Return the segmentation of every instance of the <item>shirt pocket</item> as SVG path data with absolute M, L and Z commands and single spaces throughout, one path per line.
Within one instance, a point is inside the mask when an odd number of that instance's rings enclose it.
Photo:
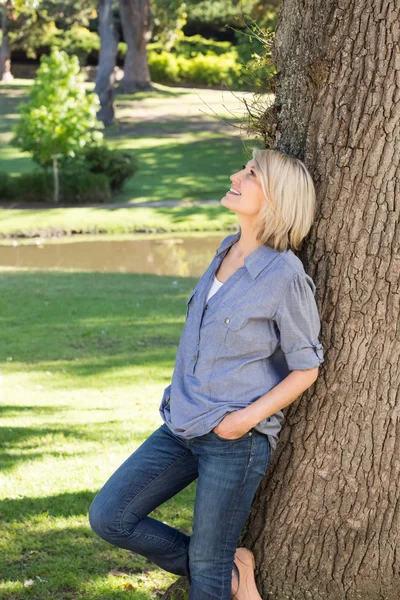
M 229 348 L 236 349 L 239 353 L 244 349 L 248 350 L 265 349 L 268 347 L 276 345 L 277 341 L 271 331 L 271 325 L 267 320 L 251 319 L 244 314 L 236 313 L 232 313 L 217 318 L 216 325 L 216 334 L 215 338 L 217 342 Z

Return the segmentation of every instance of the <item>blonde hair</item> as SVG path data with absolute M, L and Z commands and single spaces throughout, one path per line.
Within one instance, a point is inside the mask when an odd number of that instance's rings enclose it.
M 252 155 L 265 197 L 265 201 L 260 210 L 255 228 L 258 241 L 279 251 L 289 248 L 298 250 L 302 241 L 308 233 L 314 220 L 316 208 L 316 195 L 313 181 L 310 174 L 304 164 L 298 159 L 275 150 L 269 149 L 264 150 L 255 148 Z

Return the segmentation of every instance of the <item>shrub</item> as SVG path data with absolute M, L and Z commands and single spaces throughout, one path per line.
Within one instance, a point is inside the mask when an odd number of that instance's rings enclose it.
M 205 84 L 207 86 L 214 86 L 223 83 L 229 86 L 238 84 L 242 67 L 237 61 L 237 57 L 236 53 L 232 51 L 231 53 L 227 53 L 219 56 L 205 55 L 198 55 L 191 59 L 186 59 L 183 57 L 178 57 L 179 70 L 180 78 L 188 82 Z
M 62 192 L 61 198 L 64 203 L 75 204 L 105 203 L 111 201 L 111 192 L 109 178 L 104 174 L 78 170 L 74 171 L 64 170 L 61 176 Z
M 61 192 L 60 201 L 67 204 L 88 203 L 101 203 L 110 201 L 111 197 L 110 185 L 107 176 L 100 174 L 95 174 L 79 168 L 75 170 L 66 169 L 60 174 Z M 12 196 L 16 201 L 24 203 L 46 202 L 51 203 L 53 196 L 53 189 L 54 181 L 51 173 L 43 170 L 22 174 L 13 181 L 12 190 Z
M 116 149 L 111 149 L 104 145 L 99 146 L 89 146 L 84 148 L 83 155 L 87 167 L 93 174 L 103 174 L 108 178 L 111 190 L 120 192 L 126 179 L 134 175 L 138 169 L 138 160 L 129 152 Z
M 51 202 L 53 197 L 53 178 L 51 173 L 41 170 L 37 170 L 22 174 L 13 180 L 13 196 L 17 202 Z
M 152 80 L 156 81 L 169 82 L 174 83 L 179 81 L 179 67 L 176 56 L 163 50 L 159 53 L 153 50 L 148 53 L 148 63 Z
M 0 173 L 0 200 L 8 200 L 13 198 L 13 190 L 12 179 L 8 174 L 4 173 Z

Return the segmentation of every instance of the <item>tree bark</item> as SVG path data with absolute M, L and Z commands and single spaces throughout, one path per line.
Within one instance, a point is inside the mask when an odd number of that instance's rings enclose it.
M 120 11 L 123 34 L 128 47 L 124 63 L 124 75 L 120 85 L 123 93 L 133 93 L 137 91 L 152 90 L 150 74 L 148 66 L 146 45 L 151 38 L 152 26 L 152 20 L 149 0 L 119 0 Z
M 398 600 L 400 596 L 399 546 L 400 538 L 400 464 L 399 460 L 400 352 L 399 318 L 400 232 L 399 223 L 400 157 L 400 4 L 375 0 L 334 1 L 312 0 L 299 4 L 298 0 L 282 0 L 273 53 L 277 73 L 276 80 L 274 148 L 304 160 L 316 183 L 319 211 L 314 225 L 299 255 L 315 282 L 322 325 L 321 341 L 325 349 L 325 362 L 316 383 L 286 410 L 287 421 L 271 466 L 256 495 L 243 542 L 256 554 L 259 588 L 264 599 L 329 600 Z
M 8 15 L 9 2 L 4 2 L 2 9 L 2 41 L 0 49 L 0 76 L 3 82 L 8 82 L 12 81 L 13 77 L 11 73 L 11 51 L 9 38 L 8 25 L 9 18 Z
M 99 96 L 101 107 L 98 113 L 98 118 L 107 126 L 111 125 L 114 120 L 114 96 L 115 72 L 117 49 L 118 42 L 113 20 L 113 0 L 99 0 L 98 10 L 99 18 L 99 31 L 101 42 L 98 67 L 96 79 L 95 92 Z
M 276 68 L 275 101 L 261 120 L 265 135 L 272 147 L 304 160 L 316 184 L 318 207 L 317 218 L 298 255 L 317 285 L 317 302 L 322 322 L 321 339 L 326 356 L 316 383 L 284 411 L 286 419 L 272 462 L 257 492 L 241 542 L 255 552 L 258 588 L 264 600 L 398 600 L 400 596 L 399 550 L 400 534 L 400 433 L 399 418 L 400 396 L 400 284 L 400 160 L 400 4 L 375 0 L 305 0 L 282 0 L 273 53 Z
M 52 157 L 53 167 L 53 177 L 54 185 L 53 200 L 55 204 L 59 204 L 59 195 L 60 197 L 59 190 L 60 186 L 59 185 L 59 172 L 57 155 L 53 155 Z

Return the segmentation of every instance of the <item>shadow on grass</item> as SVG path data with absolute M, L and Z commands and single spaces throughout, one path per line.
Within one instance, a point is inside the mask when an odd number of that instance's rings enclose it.
M 150 598 L 147 591 L 135 590 L 136 585 L 143 581 L 143 573 L 155 578 L 148 583 L 154 588 L 158 587 L 157 578 L 159 567 L 142 556 L 124 549 L 116 548 L 97 537 L 89 527 L 88 512 L 95 493 L 86 489 L 74 493 L 65 493 L 39 498 L 28 498 L 8 499 L 0 502 L 0 507 L 8 549 L 7 555 L 3 555 L 1 569 L 3 580 L 17 581 L 32 579 L 35 584 L 33 590 L 36 600 L 81 598 L 96 600 L 102 598 L 124 598 L 128 590 L 131 598 Z M 191 531 L 196 482 L 193 483 L 149 514 L 190 535 Z M 25 598 L 23 589 L 1 597 L 16 600 Z M 111 576 L 110 571 L 115 569 L 126 574 L 130 579 Z M 130 581 L 134 589 L 126 590 L 123 584 Z M 135 575 L 140 575 L 139 579 L 135 579 Z
M 116 420 L 110 420 L 105 422 L 77 425 L 45 427 L 15 427 L 9 426 L 0 428 L 0 436 L 2 443 L 0 450 L 0 468 L 4 471 L 13 468 L 17 465 L 27 461 L 41 460 L 45 457 L 49 457 L 65 459 L 69 457 L 85 455 L 88 451 L 84 448 L 77 450 L 75 445 L 71 450 L 49 450 L 50 444 L 54 443 L 54 439 L 58 439 L 60 443 L 68 443 L 69 439 L 76 441 L 102 444 L 106 439 L 123 444 L 129 444 L 132 449 L 138 446 L 152 433 L 154 429 L 125 429 L 120 427 L 122 421 Z
M 243 144 L 240 139 L 215 136 L 210 135 L 209 139 L 204 139 L 197 141 L 187 141 L 184 137 L 182 142 L 175 141 L 164 144 L 156 144 L 151 147 L 144 145 L 138 148 L 136 138 L 124 138 L 119 141 L 125 149 L 133 150 L 140 162 L 140 168 L 136 175 L 126 182 L 123 193 L 113 198 L 116 203 L 138 197 L 142 202 L 144 198 L 181 200 L 186 199 L 195 199 L 204 200 L 221 198 L 229 189 L 231 184 L 229 176 L 240 169 L 243 162 L 248 159 L 243 151 Z M 215 214 L 221 214 L 221 207 L 217 205 Z M 174 190 L 174 198 L 171 197 L 170 189 Z
M 5 361 L 11 356 L 13 363 L 25 362 L 27 370 L 44 370 L 39 362 L 62 362 L 64 371 L 82 376 L 122 367 L 168 365 L 174 360 L 185 316 L 185 301 L 193 288 L 194 278 L 184 278 L 176 285 L 177 278 L 165 276 L 107 273 L 69 273 L 53 272 L 19 272 L 0 274 L 0 295 L 2 302 L 0 321 L 2 336 L 0 343 L 0 360 Z
M 35 583 L 30 589 L 29 597 L 38 600 L 88 599 L 93 600 L 108 598 L 126 598 L 127 593 L 136 600 L 149 600 L 153 597 L 150 591 L 128 590 L 124 587 L 124 582 L 129 581 L 135 584 L 135 575 L 160 571 L 159 567 L 145 558 L 127 550 L 116 549 L 98 538 L 91 530 L 89 526 L 75 526 L 65 527 L 61 530 L 50 522 L 46 532 L 34 532 L 25 519 L 23 539 L 12 539 L 12 534 L 7 537 L 14 546 L 13 558 L 5 558 L 1 563 L 3 580 L 17 581 L 31 579 Z M 1 595 L 4 600 L 19 600 L 26 597 L 26 590 L 10 591 L 8 595 Z M 114 589 L 110 589 L 110 572 L 113 568 L 125 573 L 130 578 L 112 577 L 112 585 Z M 116 584 L 119 589 L 115 589 Z

